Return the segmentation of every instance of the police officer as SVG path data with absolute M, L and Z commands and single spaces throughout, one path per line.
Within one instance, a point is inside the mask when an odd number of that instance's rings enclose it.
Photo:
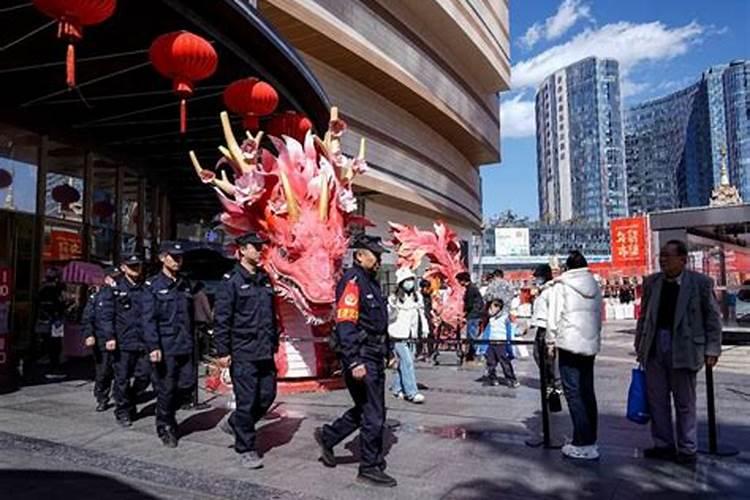
M 381 254 L 387 251 L 382 245 L 378 237 L 362 235 L 355 238 L 352 245 L 355 249 L 353 267 L 345 272 L 336 288 L 336 321 L 334 340 L 343 368 L 346 385 L 354 402 L 354 407 L 333 423 L 316 429 L 315 438 L 321 449 L 321 460 L 328 468 L 337 466 L 332 448 L 360 427 L 360 462 L 358 480 L 378 486 L 394 487 L 397 483 L 395 479 L 385 473 L 385 463 L 383 453 L 383 436 L 385 424 L 385 375 L 384 366 L 387 353 L 387 331 L 388 321 L 387 306 L 376 277 L 381 261 Z
M 149 361 L 145 354 L 145 347 L 143 343 L 143 326 L 141 306 L 143 293 L 142 274 L 142 260 L 137 254 L 124 257 L 120 267 L 121 275 L 116 281 L 115 286 L 109 289 L 102 297 L 106 346 L 107 350 L 114 353 L 114 370 L 115 378 L 114 391 L 116 420 L 123 427 L 130 427 L 135 414 L 135 396 L 148 387 L 150 371 Z M 131 378 L 136 379 L 131 388 Z
M 217 291 L 215 309 L 215 340 L 220 364 L 230 367 L 237 408 L 222 424 L 222 429 L 235 437 L 235 450 L 240 456 L 240 465 L 252 469 L 262 468 L 262 459 L 256 448 L 256 425 L 269 409 L 276 397 L 276 372 L 274 357 L 279 345 L 279 336 L 273 286 L 268 275 L 259 265 L 262 246 L 266 241 L 252 231 L 236 239 L 239 255 L 239 262 L 231 272 L 225 275 Z
M 157 433 L 165 446 L 172 448 L 177 447 L 177 424 L 175 416 L 180 401 L 178 389 L 182 387 L 190 387 L 194 379 L 192 359 L 193 347 L 192 320 L 192 297 L 190 283 L 178 275 L 182 265 L 182 257 L 184 250 L 180 242 L 166 241 L 161 244 L 159 258 L 162 264 L 161 272 L 146 281 L 146 289 L 142 300 L 145 344 L 153 367 L 154 381 L 157 393 L 156 424 Z
M 96 412 L 106 411 L 109 407 L 110 394 L 114 377 L 113 366 L 113 354 L 105 349 L 106 340 L 104 336 L 103 317 L 101 310 L 103 305 L 101 298 L 104 293 L 103 287 L 113 287 L 120 271 L 115 267 L 109 267 L 105 269 L 104 286 L 92 288 L 82 315 L 82 324 L 84 329 L 85 345 L 92 348 L 95 362 L 95 372 L 94 395 L 97 401 Z

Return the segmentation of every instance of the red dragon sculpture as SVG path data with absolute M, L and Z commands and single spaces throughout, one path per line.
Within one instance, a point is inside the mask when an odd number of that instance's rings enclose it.
M 464 289 L 455 278 L 457 274 L 467 270 L 462 259 L 461 248 L 456 233 L 449 228 L 441 221 L 436 221 L 434 225 L 434 232 L 421 230 L 416 227 L 389 222 L 393 236 L 392 242 L 398 255 L 398 266 L 416 269 L 426 256 L 430 263 L 424 274 L 425 279 L 439 278 L 446 284 L 448 291 L 445 295 L 433 295 L 433 302 L 434 320 L 453 329 L 458 329 L 463 319 L 463 301 Z

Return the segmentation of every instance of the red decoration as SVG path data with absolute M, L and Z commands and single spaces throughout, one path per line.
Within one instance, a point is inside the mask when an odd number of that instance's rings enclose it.
M 116 0 L 33 0 L 34 6 L 45 15 L 57 19 L 58 23 L 58 38 L 66 40 L 68 44 L 66 62 L 66 82 L 69 88 L 76 86 L 75 69 L 75 44 L 83 38 L 83 27 L 101 23 L 113 15 L 116 7 Z
M 79 192 L 74 188 L 67 184 L 62 184 L 55 187 L 52 191 L 52 198 L 57 202 L 66 205 L 79 201 L 81 197 Z
M 155 39 L 150 48 L 150 58 L 153 65 L 158 72 L 167 78 L 172 79 L 174 91 L 180 99 L 180 133 L 186 133 L 186 99 L 194 92 L 194 82 L 208 78 L 215 72 L 218 62 L 218 56 L 212 45 L 202 37 L 186 31 L 180 31 L 164 34 Z
M 312 129 L 312 122 L 305 116 L 299 113 L 292 111 L 286 111 L 284 113 L 274 116 L 269 123 L 267 127 L 267 132 L 271 135 L 277 136 L 286 135 L 294 138 L 301 142 L 303 141 L 307 132 Z
M 244 125 L 249 130 L 254 131 L 259 128 L 259 117 L 273 113 L 278 105 L 279 99 L 277 92 L 270 84 L 251 77 L 232 82 L 226 89 L 224 93 L 224 100 L 225 104 L 230 111 L 244 116 Z
M 93 214 L 102 219 L 109 219 L 113 214 L 115 209 L 112 203 L 108 201 L 100 201 L 93 204 L 92 208 Z
M 0 169 L 0 189 L 6 188 L 8 187 L 12 184 L 13 180 L 11 173 L 4 169 Z

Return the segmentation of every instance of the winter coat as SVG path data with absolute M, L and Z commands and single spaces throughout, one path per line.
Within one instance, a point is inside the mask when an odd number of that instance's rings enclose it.
M 388 332 L 391 339 L 398 340 L 404 340 L 413 338 L 417 338 L 420 327 L 424 333 L 430 330 L 427 322 L 423 300 L 421 293 L 417 293 L 413 294 L 406 294 L 403 301 L 399 300 L 395 294 L 390 295 L 388 299 L 388 305 L 389 321 Z
M 551 292 L 547 320 L 547 343 L 555 345 L 559 348 L 577 354 L 589 356 L 595 355 L 600 351 L 602 322 L 601 313 L 603 305 L 601 289 L 588 268 L 569 270 L 557 278 Z

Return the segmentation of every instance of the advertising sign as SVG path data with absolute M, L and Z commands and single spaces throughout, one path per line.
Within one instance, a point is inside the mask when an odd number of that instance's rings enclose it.
M 44 252 L 43 256 L 44 260 L 57 261 L 64 261 L 80 259 L 82 255 L 82 241 L 80 233 L 64 230 L 52 229 L 49 234 L 49 238 L 45 243 Z
M 495 228 L 495 255 L 499 257 L 518 256 L 528 256 L 530 252 L 529 228 Z
M 645 217 L 632 217 L 612 220 L 610 225 L 611 233 L 611 246 L 612 262 L 614 267 L 643 266 L 647 265 L 648 251 L 647 225 Z
M 9 353 L 10 347 L 8 337 L 10 322 L 10 304 L 12 296 L 13 275 L 12 268 L 6 267 L 0 267 L 0 371 L 6 368 L 9 358 Z

